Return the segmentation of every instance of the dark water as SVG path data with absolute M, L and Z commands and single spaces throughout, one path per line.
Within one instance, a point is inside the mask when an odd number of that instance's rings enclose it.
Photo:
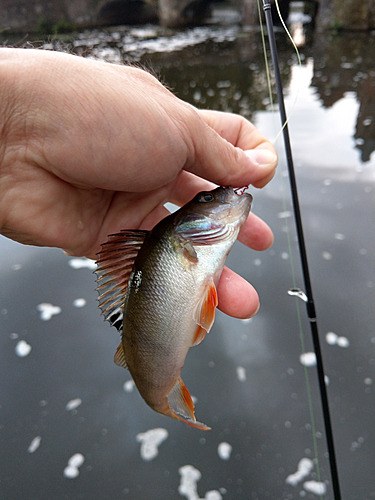
M 88 262 L 68 258 L 60 250 L 25 247 L 2 238 L 0 250 L 1 289 L 0 294 L 0 498 L 5 500 L 84 499 L 221 499 L 272 500 L 333 498 L 315 367 L 301 361 L 301 353 L 313 351 L 303 303 L 286 294 L 293 285 L 291 261 L 298 287 L 302 283 L 281 139 L 277 141 L 281 161 L 276 178 L 263 190 L 252 189 L 255 212 L 267 221 L 276 235 L 273 248 L 260 254 L 237 244 L 227 262 L 256 286 L 261 299 L 261 310 L 252 321 L 235 320 L 218 313 L 214 327 L 203 343 L 190 351 L 183 372 L 184 381 L 196 399 L 197 418 L 213 427 L 211 432 L 204 433 L 150 411 L 131 385 L 129 373 L 115 366 L 112 359 L 120 338 L 101 320 L 96 301 L 94 276 L 88 267 L 74 268 L 74 264 Z M 375 35 L 365 34 L 312 38 L 301 48 L 302 68 L 298 67 L 295 54 L 284 35 L 277 34 L 287 107 L 291 110 L 290 129 L 326 373 L 343 500 L 369 500 L 375 497 L 375 331 L 374 327 L 375 241 L 375 116 Z M 152 68 L 180 97 L 200 107 L 235 111 L 254 121 L 263 133 L 273 139 L 279 130 L 279 116 L 273 112 L 268 93 L 264 57 L 259 33 L 243 32 L 236 27 L 198 28 L 181 32 L 162 31 L 152 26 L 144 28 L 85 32 L 70 40 L 49 41 L 44 48 L 74 51 L 81 55 L 117 62 L 137 61 Z M 141 442 L 153 438 L 165 439 L 151 456 L 141 450 Z M 49 319 L 41 314 L 45 303 L 58 307 Z M 304 458 L 305 470 L 291 478 Z M 139 436 L 156 428 L 154 434 Z M 300 327 L 296 305 L 300 311 Z

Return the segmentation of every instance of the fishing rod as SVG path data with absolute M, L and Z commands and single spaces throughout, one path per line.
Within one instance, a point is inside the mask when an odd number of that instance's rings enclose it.
M 341 500 L 340 486 L 329 406 L 328 397 L 325 380 L 324 369 L 318 329 L 317 320 L 310 276 L 300 208 L 290 140 L 282 86 L 272 17 L 270 0 L 263 0 L 263 8 L 265 16 L 271 55 L 274 70 L 282 128 L 287 163 L 292 197 L 292 202 L 297 233 L 299 250 L 305 288 L 305 293 L 298 290 L 293 290 L 292 294 L 296 295 L 306 302 L 307 311 L 316 358 L 318 379 L 323 413 L 324 422 L 331 474 L 334 500 Z

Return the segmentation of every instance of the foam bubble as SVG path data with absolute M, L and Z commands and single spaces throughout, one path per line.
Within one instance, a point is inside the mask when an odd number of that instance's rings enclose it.
M 286 478 L 285 482 L 290 485 L 295 486 L 299 483 L 309 475 L 313 468 L 313 461 L 310 459 L 306 458 L 302 458 L 299 462 L 297 467 L 297 471 L 295 473 L 291 474 Z
M 180 484 L 178 490 L 179 494 L 186 497 L 189 500 L 200 500 L 197 490 L 197 482 L 201 479 L 201 475 L 200 471 L 195 468 L 191 465 L 185 465 L 178 470 L 181 476 Z M 207 492 L 203 500 L 222 500 L 222 497 L 219 491 L 215 490 L 212 490 Z
M 68 465 L 64 470 L 64 476 L 67 478 L 76 478 L 79 474 L 79 469 Z
M 22 340 L 18 342 L 15 348 L 15 352 L 17 356 L 22 357 L 26 357 L 31 351 L 32 347 L 26 341 Z
M 229 460 L 232 451 L 232 447 L 229 443 L 225 442 L 223 442 L 219 444 L 218 449 L 218 453 L 219 457 L 223 460 Z
M 315 366 L 317 362 L 316 360 L 316 356 L 314 352 L 308 352 L 301 354 L 300 359 L 301 364 L 308 367 Z
M 41 443 L 41 438 L 40 436 L 36 436 L 31 442 L 28 448 L 28 453 L 34 453 L 39 447 Z
M 328 332 L 326 335 L 326 342 L 331 345 L 335 345 L 337 343 L 338 335 L 333 332 Z
M 168 437 L 168 431 L 163 428 L 156 428 L 148 431 L 144 433 L 141 433 L 136 436 L 136 440 L 141 443 L 140 452 L 142 460 L 148 461 L 153 460 L 157 456 L 159 452 L 158 448 Z
M 84 456 L 80 453 L 75 453 L 68 461 L 68 465 L 70 466 L 79 468 L 84 462 L 85 460 Z
M 277 215 L 278 218 L 283 219 L 292 217 L 292 212 L 290 211 L 282 211 L 284 212 L 279 212 Z
M 341 347 L 345 348 L 349 347 L 350 343 L 348 339 L 346 337 L 340 336 L 342 337 L 338 337 L 337 341 L 337 345 Z
M 81 308 L 85 306 L 86 304 L 86 300 L 83 298 L 78 298 L 73 301 L 73 306 L 79 308 Z
M 40 317 L 43 321 L 47 321 L 50 320 L 53 316 L 61 313 L 61 308 L 58 306 L 53 306 L 52 304 L 48 303 L 42 303 L 37 306 L 37 309 L 40 313 Z
M 303 486 L 306 491 L 313 493 L 317 495 L 324 495 L 326 492 L 326 485 L 322 482 L 312 480 L 304 483 Z
M 345 239 L 345 235 L 341 233 L 335 233 L 334 235 L 335 239 L 340 240 L 341 240 L 341 241 Z
M 240 366 L 236 368 L 237 373 L 237 377 L 239 381 L 244 382 L 246 381 L 246 369 L 244 367 Z
M 71 411 L 74 410 L 82 404 L 82 400 L 80 398 L 76 398 L 71 400 L 67 403 L 65 408 L 67 411 Z
M 323 259 L 328 260 L 326 261 L 331 260 L 332 260 L 332 255 L 331 253 L 327 251 L 323 251 L 322 254 Z
M 66 468 L 65 466 L 64 472 L 64 476 L 71 479 L 76 478 L 79 474 L 79 467 L 81 467 L 85 460 L 84 456 L 80 453 L 76 453 L 68 460 L 68 464 Z
M 128 380 L 123 384 L 123 388 L 125 392 L 132 392 L 134 390 L 135 384 L 133 380 Z

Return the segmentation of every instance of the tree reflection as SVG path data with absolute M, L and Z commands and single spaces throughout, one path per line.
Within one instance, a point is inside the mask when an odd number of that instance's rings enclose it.
M 375 64 L 374 60 L 375 46 L 375 37 L 364 33 L 345 33 L 345 35 L 335 36 L 324 34 L 316 34 L 312 52 L 314 59 L 314 74 L 311 85 L 315 87 L 323 106 L 327 108 L 332 106 L 348 92 L 355 92 L 359 105 L 359 110 L 354 137 L 357 149 L 361 152 L 361 162 L 367 162 L 375 148 Z

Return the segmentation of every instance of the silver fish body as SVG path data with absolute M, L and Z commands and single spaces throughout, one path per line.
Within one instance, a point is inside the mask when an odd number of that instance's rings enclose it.
M 100 306 L 107 319 L 121 330 L 122 340 L 115 357 L 115 362 L 129 370 L 140 393 L 150 407 L 162 414 L 185 421 L 190 425 L 206 430 L 207 426 L 196 421 L 194 413 L 194 406 L 189 393 L 181 379 L 180 373 L 190 347 L 200 343 L 213 324 L 217 298 L 216 288 L 227 256 L 249 214 L 252 198 L 249 194 L 237 195 L 232 188 L 219 188 L 212 191 L 200 193 L 190 202 L 174 213 L 164 219 L 149 233 L 144 232 L 126 231 L 113 236 L 103 247 L 98 263 L 98 283 Z

